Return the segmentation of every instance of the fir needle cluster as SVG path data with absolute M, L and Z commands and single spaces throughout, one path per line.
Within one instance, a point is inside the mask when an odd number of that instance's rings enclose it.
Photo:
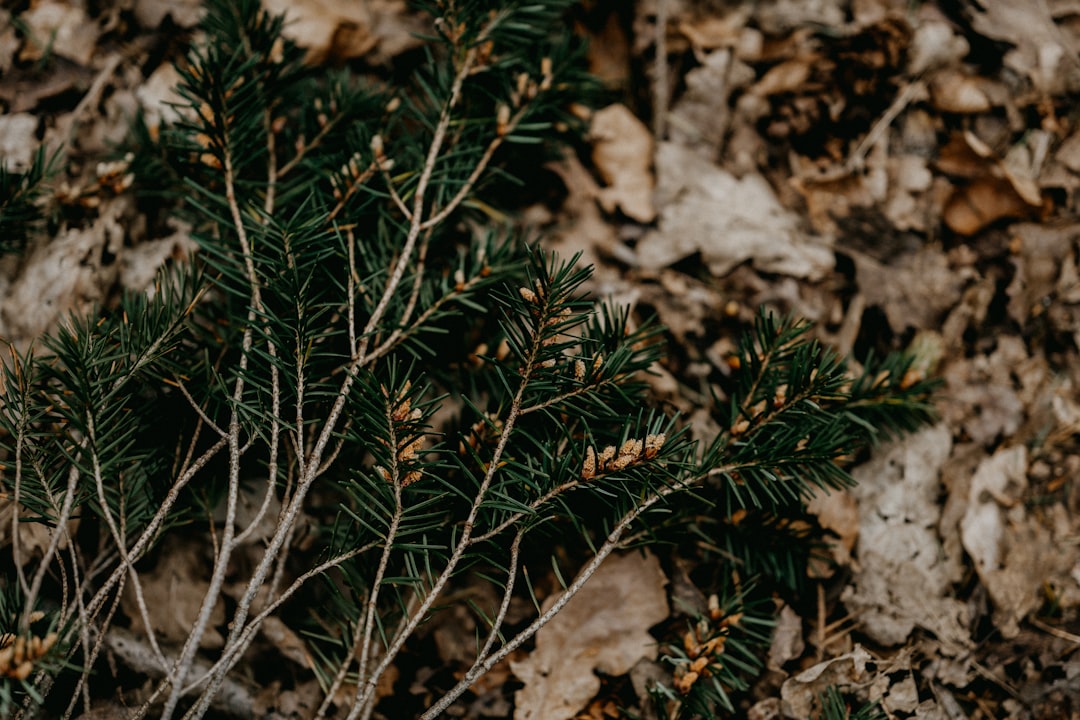
M 912 358 L 895 355 L 857 371 L 809 337 L 805 324 L 763 313 L 739 351 L 740 379 L 718 421 L 727 430 L 705 448 L 691 442 L 685 425 L 655 408 L 642 377 L 664 352 L 662 329 L 582 294 L 590 269 L 543 253 L 490 221 L 492 181 L 514 181 L 508 145 L 556 147 L 561 133 L 581 132 L 577 110 L 593 89 L 564 18 L 569 0 L 431 3 L 433 36 L 424 61 L 407 87 L 393 87 L 303 64 L 302 52 L 282 36 L 285 19 L 268 15 L 257 0 L 209 0 L 198 42 L 179 63 L 182 119 L 155 143 L 148 133 L 123 167 L 106 168 L 118 191 L 171 191 L 173 213 L 190 224 L 201 249 L 194 265 L 165 269 L 150 293 L 131 293 L 93 318 L 74 318 L 32 350 L 13 353 L 3 367 L 0 448 L 5 496 L 13 505 L 11 574 L 0 587 L 0 713 L 33 717 L 42 703 L 58 718 L 92 711 L 120 601 L 147 631 L 136 643 L 153 682 L 133 717 L 200 718 L 237 692 L 234 679 L 257 648 L 272 617 L 302 637 L 323 696 L 316 717 L 370 718 L 376 713 L 387 674 L 461 586 L 482 581 L 497 589 L 495 602 L 470 606 L 479 626 L 474 655 L 415 712 L 435 718 L 470 691 L 476 680 L 532 640 L 613 553 L 699 526 L 704 507 L 717 521 L 796 508 L 812 488 L 850 482 L 835 458 L 930 419 L 929 383 L 912 373 Z M 753 605 L 744 582 L 694 625 L 687 645 L 669 648 L 674 691 L 655 688 L 673 718 L 729 705 L 727 694 L 750 676 L 768 613 Z M 171 645 L 156 624 L 142 576 L 169 537 L 207 546 L 203 598 L 186 638 Z M 43 159 L 23 178 L 0 173 L 0 186 L 11 189 L 0 222 L 30 232 L 36 219 L 31 201 L 44 176 Z M 24 523 L 44 527 L 49 541 L 33 553 L 18 532 Z M 542 606 L 537 587 L 552 573 L 563 593 Z M 579 555 L 571 567 L 550 553 L 553 535 Z M 525 620 L 509 611 L 522 598 L 536 606 Z M 225 624 L 214 619 L 223 592 L 231 597 Z M 760 545 L 734 550 L 730 557 L 760 558 Z M 222 641 L 211 651 L 204 640 L 216 632 Z

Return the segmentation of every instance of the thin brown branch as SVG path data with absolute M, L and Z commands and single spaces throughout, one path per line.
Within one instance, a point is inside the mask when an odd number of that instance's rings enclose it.
M 630 511 L 617 523 L 591 560 L 582 568 L 563 594 L 558 597 L 555 602 L 529 625 L 493 653 L 479 656 L 472 666 L 455 686 L 421 716 L 421 720 L 432 720 L 444 711 L 481 676 L 519 647 L 534 636 L 536 632 L 553 619 L 580 590 L 609 555 L 620 547 L 620 537 L 641 515 L 658 502 L 671 494 L 687 487 L 686 481 L 662 487 Z

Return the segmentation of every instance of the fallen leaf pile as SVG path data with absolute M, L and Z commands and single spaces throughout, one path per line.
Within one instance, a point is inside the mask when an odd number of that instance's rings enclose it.
M 832 537 L 831 564 L 812 567 L 815 596 L 781 609 L 765 676 L 738 711 L 749 718 L 806 718 L 829 684 L 863 700 L 880 701 L 891 718 L 1074 718 L 1080 715 L 1080 261 L 1080 7 L 1068 1 L 770 0 L 736 4 L 695 0 L 640 0 L 635 3 L 585 3 L 572 14 L 577 31 L 590 38 L 589 63 L 617 100 L 592 112 L 587 151 L 549 162 L 551 181 L 563 185 L 565 201 L 519 208 L 524 218 L 547 229 L 547 247 L 598 265 L 590 290 L 658 315 L 669 331 L 669 359 L 651 380 L 659 396 L 694 418 L 699 438 L 715 433 L 714 402 L 724 402 L 734 338 L 764 305 L 814 320 L 821 339 L 859 357 L 917 344 L 932 349 L 941 386 L 938 424 L 880 449 L 853 471 L 858 488 L 817 498 L 809 508 Z M 152 133 L 175 118 L 170 44 L 189 40 L 200 13 L 198 2 L 34 0 L 0 12 L 0 159 L 15 171 L 26 168 L 36 148 L 65 146 L 70 165 L 54 184 L 59 228 L 20 257 L 0 259 L 0 335 L 23 347 L 70 312 L 108 301 L 121 288 L 145 288 L 161 264 L 186 260 L 194 250 L 186 229 L 148 216 L 124 185 L 125 167 L 98 165 L 141 110 Z M 476 684 L 456 716 L 555 720 L 610 716 L 627 703 L 642 713 L 646 685 L 663 676 L 656 628 L 679 613 L 676 602 L 704 602 L 679 557 L 629 554 L 613 558 L 534 642 Z M 266 2 L 267 9 L 294 13 L 288 32 L 307 51 L 306 62 L 389 64 L 418 43 L 424 20 L 401 0 Z M 119 602 L 127 632 L 113 641 L 117 661 L 143 674 L 138 633 L 144 611 L 168 639 L 180 638 L 203 586 L 199 549 L 189 548 L 171 566 L 146 569 L 141 602 L 130 588 Z M 266 645 L 305 681 L 259 692 L 259 710 L 308 717 L 315 686 L 305 642 L 283 623 L 266 627 Z M 382 690 L 426 699 L 428 677 L 468 666 L 476 618 L 464 615 L 429 629 L 433 652 L 408 681 Z M 553 603 L 558 587 L 547 577 L 539 601 Z M 256 689 L 238 685 L 235 697 L 255 698 Z M 532 607 L 514 607 L 512 618 L 528 618 Z

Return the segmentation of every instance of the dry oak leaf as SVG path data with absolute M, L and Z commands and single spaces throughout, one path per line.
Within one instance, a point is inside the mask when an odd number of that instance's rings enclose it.
M 835 265 L 834 254 L 826 239 L 808 235 L 801 230 L 798 218 L 782 206 L 774 191 L 763 176 L 753 173 L 738 177 L 719 167 L 695 150 L 670 142 L 660 143 L 657 156 L 659 228 L 643 237 L 636 247 L 639 266 L 654 269 L 665 267 L 698 252 L 714 277 L 722 277 L 749 259 L 759 271 L 816 280 L 824 277 Z
M 407 16 L 405 0 L 367 0 L 361 3 L 354 0 L 262 0 L 263 7 L 270 13 L 287 15 L 283 34 L 307 51 L 306 62 L 314 65 L 330 60 L 345 60 L 372 54 L 378 55 L 373 61 L 392 57 L 421 43 L 415 34 L 422 29 L 411 16 Z
M 32 3 L 31 8 L 20 15 L 19 19 L 25 29 L 27 39 L 19 56 L 22 61 L 36 61 L 48 53 L 53 53 L 83 66 L 89 65 L 93 56 L 99 34 L 98 25 L 91 21 L 81 3 L 62 2 L 58 0 L 46 0 Z
M 971 131 L 956 134 L 942 147 L 936 165 L 942 172 L 968 178 L 970 182 L 959 187 L 947 201 L 943 210 L 943 218 L 946 225 L 957 234 L 971 236 L 995 221 L 1005 218 L 1020 218 L 1034 214 L 1043 206 L 1043 197 L 1036 179 L 1030 152 L 1023 144 L 1015 146 L 1005 158 L 999 158 L 992 148 Z
M 952 450 L 951 431 L 942 424 L 923 430 L 876 452 L 871 461 L 853 471 L 858 484 L 850 490 L 859 503 L 860 526 L 857 550 L 858 567 L 851 584 L 845 589 L 841 600 L 850 612 L 860 618 L 863 631 L 877 643 L 888 646 L 903 644 L 916 626 L 927 628 L 944 641 L 963 645 L 970 640 L 966 625 L 966 606 L 952 596 L 952 584 L 960 578 L 961 568 L 943 557 L 942 543 L 937 531 L 940 515 L 941 471 Z
M 31 113 L 13 113 L 0 116 L 0 166 L 4 166 L 8 172 L 17 173 L 25 173 L 31 166 L 34 154 L 39 144 L 37 138 L 38 118 Z
M 869 305 L 878 305 L 884 310 L 890 326 L 896 333 L 903 333 L 909 326 L 920 329 L 937 327 L 942 316 L 961 299 L 962 289 L 968 278 L 968 273 L 952 268 L 945 254 L 938 245 L 926 245 L 913 252 L 900 255 L 885 264 L 867 255 L 854 252 L 857 284 Z
M 536 634 L 536 648 L 525 660 L 511 663 L 512 670 L 525 685 L 516 695 L 515 720 L 569 720 L 594 697 L 601 685 L 595 670 L 614 676 L 626 674 L 641 658 L 655 655 L 656 641 L 648 632 L 649 628 L 667 618 L 669 612 L 665 588 L 667 581 L 656 557 L 649 553 L 630 552 L 626 554 L 610 556 L 584 586 L 549 623 Z M 553 604 L 558 596 L 546 599 L 545 609 Z
M 1004 638 L 1015 638 L 1020 632 L 1020 622 L 1045 601 L 1047 587 L 1075 587 L 1075 576 L 1071 577 L 1080 559 L 1075 543 L 1065 539 L 1075 534 L 1067 513 L 1059 503 L 1038 513 L 1028 512 L 1023 500 L 1027 486 L 1028 458 L 1025 445 L 1015 445 L 999 450 L 980 464 L 972 478 L 966 511 L 960 523 L 961 539 L 994 605 L 993 622 Z M 1040 516 L 1053 518 L 1056 510 L 1062 521 L 1057 523 L 1044 523 Z M 1077 593 L 1073 591 L 1065 593 L 1073 603 Z M 1056 530 L 1045 525 L 1058 525 Z
M 1041 2 L 983 2 L 971 4 L 980 11 L 973 13 L 972 28 L 979 34 L 996 41 L 1004 41 L 1015 47 L 1004 55 L 1004 66 L 1029 77 L 1037 89 L 1052 96 L 1074 92 L 1080 89 L 1080 64 L 1077 60 L 1077 46 L 1074 38 L 1066 28 L 1074 11 L 1067 3 Z
M 598 200 L 606 212 L 613 212 L 616 207 L 633 220 L 643 223 L 653 222 L 657 214 L 653 201 L 654 180 L 651 169 L 653 152 L 653 138 L 647 127 L 623 104 L 613 104 L 596 112 L 591 119 L 590 135 L 593 140 L 593 160 L 607 186 L 599 191 Z

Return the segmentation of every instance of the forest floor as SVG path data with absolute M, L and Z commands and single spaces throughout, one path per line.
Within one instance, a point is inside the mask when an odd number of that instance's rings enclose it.
M 613 103 L 594 113 L 587 143 L 540 173 L 552 196 L 520 208 L 523 219 L 546 230 L 545 246 L 595 265 L 591 290 L 657 316 L 668 327 L 669 357 L 654 380 L 656 392 L 709 437 L 714 386 L 729 374 L 734 341 L 762 305 L 812 320 L 818 337 L 854 358 L 915 346 L 943 380 L 937 402 L 941 423 L 884 448 L 852 470 L 859 486 L 816 499 L 809 508 L 832 538 L 832 563 L 814 567 L 802 604 L 781 608 L 766 672 L 738 713 L 755 719 L 808 716 L 810 702 L 831 682 L 860 699 L 875 699 L 894 718 L 1080 718 L 1080 222 L 1080 4 L 1070 0 L 1007 2 L 964 0 L 763 0 L 751 2 L 712 0 L 593 0 L 575 13 L 575 31 L 589 38 L 591 70 L 608 86 Z M 38 144 L 65 145 L 69 164 L 56 183 L 56 200 L 85 210 L 82 220 L 21 256 L 0 260 L 0 336 L 23 343 L 49 330 L 63 312 L 105 301 L 122 287 L 144 288 L 159 264 L 193 252 L 183 232 L 157 236 L 122 194 L 106 192 L 102 162 L 129 131 L 130 118 L 142 110 L 150 126 L 167 120 L 174 60 L 191 37 L 200 9 L 192 0 L 33 0 L 0 13 L 0 156 L 13 169 L 26 166 Z M 424 21 L 395 0 L 288 2 L 303 21 L 291 29 L 313 63 L 349 62 L 392 78 L 396 58 L 415 50 Z M 650 671 L 651 658 L 639 658 L 632 673 L 587 686 L 578 717 L 614 717 Z M 629 566 L 607 582 L 666 586 L 671 595 L 690 591 L 669 563 L 667 575 Z M 555 717 L 532 692 L 508 671 L 488 678 L 518 687 L 517 717 Z M 444 625 L 432 631 L 439 661 L 452 664 L 473 637 Z M 510 716 L 513 694 L 503 691 L 498 702 L 456 707 L 460 716 Z M 588 658 L 563 667 L 561 676 L 597 676 Z M 656 621 L 627 615 L 619 632 L 646 632 Z M 573 626 L 550 634 L 549 651 L 580 657 L 551 643 L 572 642 Z M 281 694 L 265 705 L 288 718 Z

